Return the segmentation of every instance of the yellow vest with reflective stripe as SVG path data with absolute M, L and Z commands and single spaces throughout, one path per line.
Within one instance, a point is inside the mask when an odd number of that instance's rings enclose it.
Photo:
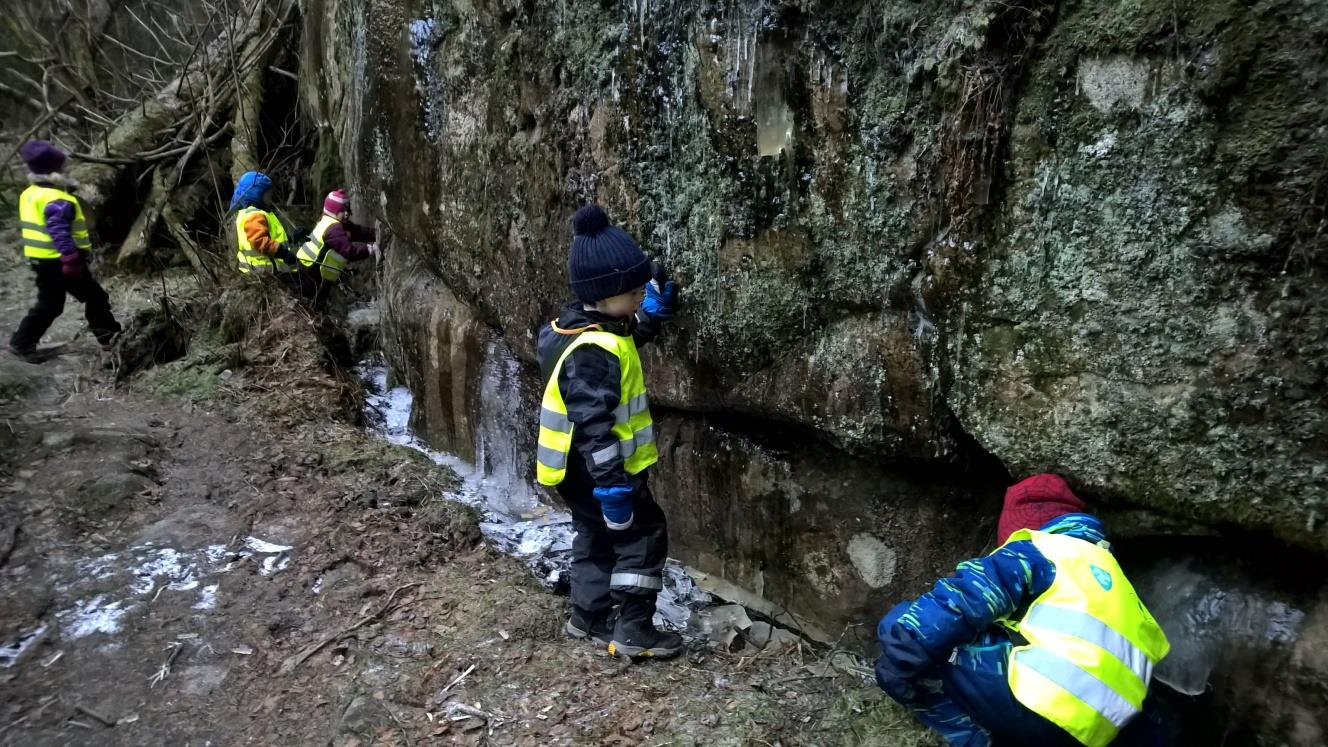
M 615 423 L 612 430 L 619 442 L 591 455 L 591 460 L 600 465 L 619 455 L 623 459 L 625 470 L 632 475 L 638 474 L 658 460 L 658 454 L 640 357 L 634 341 L 631 337 L 593 330 L 580 333 L 562 354 L 553 369 L 544 391 L 541 410 L 537 455 L 537 479 L 541 484 L 551 486 L 561 483 L 565 477 L 568 457 L 571 450 L 574 426 L 570 420 L 558 383 L 560 371 L 568 357 L 578 347 L 593 344 L 617 356 L 620 369 L 620 401 L 614 411 Z
M 1052 585 L 1033 602 L 1020 620 L 1000 623 L 1021 635 L 1027 644 L 1012 649 L 1007 677 L 1014 697 L 1026 707 L 1054 723 L 1088 747 L 1105 747 L 1141 710 L 1154 666 L 1166 656 L 1170 647 L 1164 633 L 1139 598 L 1110 551 L 1078 538 L 1024 529 L 1013 534 L 1008 541 L 1029 540 L 1056 569 Z
M 331 226 L 340 223 L 336 218 L 324 214 L 318 222 L 309 238 L 302 244 L 297 254 L 299 261 L 307 267 L 317 266 L 323 279 L 334 282 L 338 280 L 347 263 L 346 259 L 335 250 L 325 249 L 324 238 L 325 233 Z
M 263 213 L 268 223 L 269 235 L 274 242 L 283 243 L 287 241 L 287 235 L 278 217 L 273 213 L 251 206 L 240 209 L 237 214 L 235 225 L 237 233 L 238 247 L 237 259 L 239 263 L 239 270 L 245 274 L 252 271 L 265 272 L 294 272 L 297 268 L 293 265 L 264 254 L 254 249 L 244 229 L 244 222 L 254 213 Z
M 50 202 L 64 200 L 74 205 L 75 219 L 71 227 L 72 237 L 79 250 L 91 251 L 90 238 L 81 204 L 75 196 L 58 188 L 33 184 L 21 194 L 19 201 L 19 213 L 24 253 L 27 258 L 40 260 L 59 259 L 61 255 L 46 227 L 45 209 Z

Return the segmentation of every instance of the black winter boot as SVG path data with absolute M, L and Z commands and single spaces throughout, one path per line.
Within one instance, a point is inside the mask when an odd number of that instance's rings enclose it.
M 40 353 L 35 347 L 20 347 L 11 342 L 7 347 L 9 352 L 20 359 L 28 363 L 37 364 L 43 363 L 47 358 Z
M 621 657 L 666 659 L 675 657 L 683 651 L 683 640 L 678 634 L 659 630 L 654 627 L 653 620 L 656 605 L 654 596 L 627 595 L 624 600 L 614 628 L 612 640 L 609 644 L 609 655 Z
M 573 606 L 570 618 L 565 627 L 565 631 L 569 636 L 579 639 L 591 639 L 607 644 L 611 642 L 613 633 L 612 616 L 613 609 L 608 609 L 592 612 Z

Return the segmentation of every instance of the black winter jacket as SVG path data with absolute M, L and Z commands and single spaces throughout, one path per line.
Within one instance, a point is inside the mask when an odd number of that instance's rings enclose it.
M 623 458 L 617 456 L 603 464 L 595 464 L 590 455 L 617 443 L 618 439 L 611 431 L 615 421 L 613 412 L 621 398 L 621 372 L 617 357 L 598 346 L 586 345 L 578 348 L 570 355 L 559 373 L 558 386 L 574 427 L 572 448 L 568 466 L 569 472 L 588 474 L 599 487 L 634 484 L 624 468 Z M 659 335 L 663 323 L 640 310 L 635 317 L 624 320 L 585 310 L 581 302 L 571 302 L 563 308 L 555 324 L 564 331 L 580 330 L 595 325 L 601 330 L 622 336 L 631 335 L 639 349 Z M 546 387 L 554 366 L 576 336 L 555 331 L 551 325 L 545 325 L 539 332 L 537 343 L 543 383 Z

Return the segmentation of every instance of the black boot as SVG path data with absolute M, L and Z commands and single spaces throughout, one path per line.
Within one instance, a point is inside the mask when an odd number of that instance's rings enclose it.
M 579 639 L 592 639 L 602 643 L 607 644 L 611 642 L 613 633 L 612 616 L 612 608 L 598 611 L 589 611 L 573 606 L 570 618 L 565 627 L 565 631 L 569 636 Z
M 683 651 L 683 641 L 679 634 L 658 630 L 654 627 L 653 620 L 656 605 L 654 596 L 629 595 L 624 598 L 609 647 L 609 654 L 621 657 L 666 659 L 675 657 Z
M 20 347 L 11 342 L 8 346 L 8 351 L 20 359 L 28 363 L 39 364 L 47 359 L 34 347 Z

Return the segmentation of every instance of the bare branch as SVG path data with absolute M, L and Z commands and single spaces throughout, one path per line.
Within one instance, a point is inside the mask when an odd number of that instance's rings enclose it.
M 8 94 L 17 100 L 28 104 L 40 112 L 51 114 L 53 117 L 69 124 L 78 124 L 77 118 L 59 111 L 47 107 L 43 102 L 20 91 L 0 81 L 0 91 Z
M 272 72 L 288 78 L 298 83 L 299 79 L 297 75 L 291 72 L 272 65 L 269 65 L 267 69 Z

